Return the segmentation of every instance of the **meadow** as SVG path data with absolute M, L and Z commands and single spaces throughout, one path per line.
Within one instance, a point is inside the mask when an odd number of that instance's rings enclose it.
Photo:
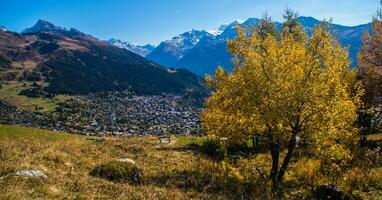
M 236 153 L 229 152 L 227 158 L 220 162 L 205 152 L 206 137 L 172 136 L 172 142 L 159 144 L 157 136 L 92 137 L 53 132 L 39 129 L 0 125 L 0 199 L 268 199 L 272 198 L 269 188 L 269 182 L 262 177 L 270 168 L 270 156 L 266 153 L 251 154 L 249 150 L 244 148 Z M 294 161 L 288 170 L 284 183 L 283 197 L 287 199 L 302 199 L 311 193 L 316 186 L 327 181 L 323 176 L 318 175 L 317 166 L 319 160 L 303 154 L 301 159 Z M 365 199 L 382 199 L 382 166 L 379 157 L 379 161 L 367 172 L 360 172 L 361 168 L 354 168 L 336 181 L 341 188 L 347 191 Z M 97 165 L 121 158 L 130 158 L 142 169 L 145 181 L 141 184 L 134 184 L 112 181 L 90 175 L 90 171 Z M 15 171 L 27 169 L 38 170 L 46 174 L 48 178 L 36 178 L 16 176 Z
M 57 103 L 63 102 L 69 98 L 67 95 L 57 95 L 53 98 L 46 98 L 43 96 L 34 98 L 28 97 L 24 95 L 19 95 L 22 90 L 33 88 L 30 86 L 34 83 L 30 82 L 6 81 L 0 82 L 0 100 L 7 101 L 5 102 L 10 102 L 12 106 L 14 106 L 18 109 L 28 111 L 49 112 L 55 109 Z

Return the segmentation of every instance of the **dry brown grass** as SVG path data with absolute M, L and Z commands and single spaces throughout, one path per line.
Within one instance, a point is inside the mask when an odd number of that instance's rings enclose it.
M 370 141 L 382 141 L 382 133 L 377 133 L 379 134 L 375 134 L 369 135 L 367 139 Z
M 224 195 L 216 194 L 204 194 L 195 188 L 189 188 L 181 185 L 182 180 L 187 176 L 186 172 L 194 173 L 198 168 L 199 156 L 189 149 L 178 149 L 176 144 L 168 145 L 164 144 L 159 146 L 156 137 L 138 137 L 106 138 L 102 139 L 53 133 L 51 138 L 46 136 L 47 132 L 43 135 L 36 135 L 36 138 L 31 137 L 32 132 L 27 128 L 17 128 L 30 136 L 24 138 L 20 136 L 19 130 L 15 137 L 11 138 L 10 127 L 4 126 L 0 131 L 0 177 L 0 199 L 191 199 L 211 198 L 220 199 L 226 199 Z M 96 165 L 124 157 L 133 159 L 144 171 L 146 179 L 145 184 L 136 186 L 123 183 L 117 183 L 90 176 L 89 173 Z M 47 180 L 19 177 L 12 175 L 15 170 L 28 169 L 40 170 L 48 176 Z M 213 165 L 207 159 L 202 161 Z M 4 127 L 8 128 L 4 134 Z M 64 139 L 55 140 L 60 137 Z
M 269 155 L 261 154 L 255 158 L 244 158 L 237 160 L 229 160 L 228 164 L 216 163 L 200 153 L 194 146 L 189 146 L 191 142 L 198 142 L 199 138 L 183 137 L 172 138 L 177 141 L 171 144 L 158 144 L 157 138 L 152 136 L 136 137 L 116 137 L 97 138 L 57 133 L 35 129 L 6 126 L 0 125 L 0 199 L 270 199 L 269 183 L 263 180 L 255 168 L 260 169 L 266 174 L 269 169 Z M 131 158 L 143 169 L 145 181 L 143 185 L 133 185 L 126 183 L 113 182 L 108 180 L 91 176 L 89 172 L 96 166 L 120 158 Z M 288 186 L 285 197 L 289 199 L 298 199 L 304 197 L 309 192 L 315 172 L 316 161 L 307 159 L 297 162 L 291 165 L 285 180 Z M 28 169 L 40 170 L 47 175 L 48 179 L 17 177 L 13 175 L 15 170 Z M 374 178 L 375 190 L 364 192 L 363 196 L 369 196 L 369 199 L 377 199 L 382 197 L 381 190 L 377 188 L 381 181 Z M 371 170 L 373 177 L 380 177 L 382 173 L 381 168 Z
M 59 45 L 63 48 L 70 50 L 86 51 L 90 50 L 88 49 L 79 42 L 70 38 L 65 37 L 64 40 L 59 42 Z

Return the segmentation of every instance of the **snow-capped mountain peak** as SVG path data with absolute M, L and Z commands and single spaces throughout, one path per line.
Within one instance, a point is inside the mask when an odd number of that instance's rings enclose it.
M 144 57 L 156 48 L 154 46 L 150 44 L 143 45 L 143 46 L 132 43 L 122 41 L 122 40 L 114 38 L 112 38 L 106 41 L 106 42 L 120 48 L 126 49 L 135 53 L 143 57 Z
M 208 74 L 213 73 L 217 66 L 222 66 L 228 71 L 232 69 L 232 65 L 231 60 L 232 56 L 228 53 L 226 44 L 228 39 L 234 39 L 237 35 L 237 31 L 236 29 L 238 26 L 249 30 L 253 27 L 257 27 L 261 19 L 255 18 L 250 18 L 242 22 L 237 20 L 227 25 L 222 25 L 216 30 L 204 31 L 208 33 L 203 37 L 199 37 L 198 31 L 193 30 L 179 35 L 169 40 L 163 42 L 151 53 L 146 57 L 149 59 L 165 66 L 176 68 L 185 68 L 202 76 L 207 73 Z M 337 38 L 342 45 L 349 46 L 349 53 L 351 60 L 356 61 L 358 51 L 361 45 L 362 39 L 362 35 L 366 32 L 371 30 L 371 23 L 351 27 L 337 24 L 331 24 L 331 30 L 335 31 Z M 309 36 L 315 26 L 322 22 L 312 17 L 305 17 L 303 16 L 298 18 L 298 20 L 304 28 Z M 281 30 L 283 23 L 274 21 L 274 24 L 277 30 Z M 353 61 L 353 66 L 356 64 Z M 211 37 L 206 37 L 208 35 Z
M 207 31 L 209 33 L 215 36 L 217 36 L 223 33 L 225 30 L 229 25 L 227 24 L 221 24 L 218 29 L 214 29 Z
M 193 29 L 191 31 L 185 32 L 161 43 L 161 45 L 167 46 L 165 48 L 167 52 L 172 52 L 174 57 L 175 56 L 178 60 L 179 59 L 183 56 L 185 52 L 194 47 L 203 37 L 208 36 L 212 36 L 212 34 L 204 30 L 201 31 Z
M 125 46 L 124 42 L 118 39 L 112 38 L 106 41 L 106 42 L 113 45 L 118 47 L 121 48 L 125 48 Z
M 208 30 L 207 32 L 215 36 L 219 35 L 223 32 L 222 31 L 218 30 L 211 29 L 213 30 Z
M 0 26 L 0 31 L 4 32 L 8 31 L 4 26 Z
M 161 42 L 159 46 L 152 52 L 145 57 L 151 60 L 156 60 L 160 59 L 165 60 L 162 64 L 166 66 L 170 67 L 184 56 L 188 51 L 196 46 L 202 38 L 207 37 L 213 37 L 214 35 L 204 30 L 197 30 L 193 29 L 178 35 L 168 40 Z
M 173 40 L 182 40 L 184 42 L 189 42 L 187 41 L 194 43 L 192 44 L 196 44 L 202 38 L 207 35 L 209 35 L 211 34 L 204 30 L 201 31 L 193 29 L 191 31 L 185 32 L 179 35 L 174 37 Z

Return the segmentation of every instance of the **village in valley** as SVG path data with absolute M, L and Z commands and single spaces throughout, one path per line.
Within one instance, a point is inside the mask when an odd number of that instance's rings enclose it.
M 155 135 L 184 134 L 200 134 L 201 131 L 199 118 L 200 108 L 191 103 L 180 96 L 169 94 L 146 96 L 137 96 L 127 91 L 117 92 L 108 92 L 78 96 L 74 96 L 63 102 L 57 103 L 52 112 L 27 111 L 18 109 L 6 102 L 0 101 L 1 106 L 0 113 L 2 123 L 17 125 L 21 125 L 58 131 L 89 135 L 144 135 L 148 134 Z

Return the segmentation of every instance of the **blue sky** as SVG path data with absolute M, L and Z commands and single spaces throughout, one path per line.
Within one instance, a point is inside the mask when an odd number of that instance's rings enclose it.
M 0 25 L 4 25 L 9 29 L 18 32 L 33 25 L 38 19 L 45 19 L 55 24 L 69 28 L 73 27 L 102 39 L 107 39 L 113 37 L 140 44 L 150 43 L 155 44 L 183 32 L 193 29 L 216 29 L 221 23 L 229 23 L 235 20 L 244 20 L 250 17 L 260 17 L 266 11 L 274 20 L 281 21 L 283 10 L 287 7 L 298 11 L 301 16 L 310 16 L 320 19 L 326 19 L 333 18 L 335 23 L 346 25 L 355 25 L 369 22 L 378 7 L 378 0 L 0 0 Z

